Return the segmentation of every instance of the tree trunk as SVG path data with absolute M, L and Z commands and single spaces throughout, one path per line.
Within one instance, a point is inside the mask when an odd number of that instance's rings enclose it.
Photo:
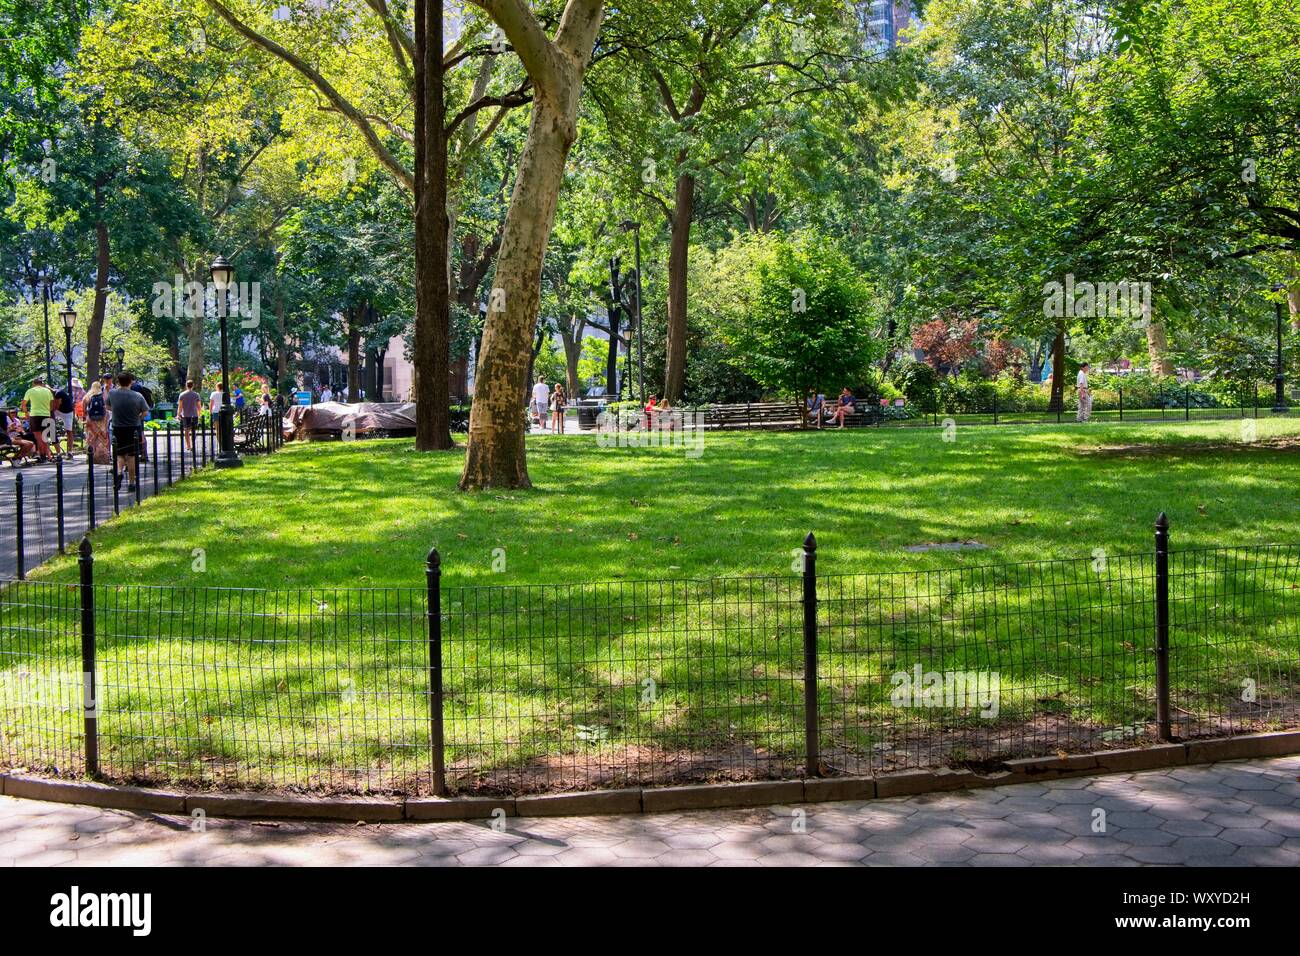
M 422 452 L 454 448 L 449 425 L 449 388 L 450 342 L 448 218 L 446 181 L 447 177 L 443 59 L 443 6 L 428 0 L 415 0 L 416 53 L 415 102 L 415 200 L 416 310 L 413 390 L 417 416 L 416 448 Z
M 1291 327 L 1294 332 L 1300 332 L 1300 282 L 1296 282 L 1289 286 L 1287 290 L 1288 305 L 1290 318 Z
M 536 88 L 528 135 L 520 160 L 506 221 L 478 357 L 475 400 L 470 414 L 468 447 L 460 488 L 531 487 L 526 465 L 525 418 L 519 399 L 526 387 L 531 337 L 537 321 L 544 256 L 555 215 L 567 155 L 576 136 L 576 120 L 584 72 L 592 53 L 603 12 L 603 0 L 567 0 L 554 43 L 548 39 L 525 0 L 503 0 L 489 9 L 518 53 Z
M 476 368 L 475 397 L 470 416 L 468 450 L 460 488 L 531 487 L 525 460 L 525 419 L 519 399 L 526 392 L 533 334 L 540 304 L 540 274 L 555 213 L 567 155 L 576 133 L 575 120 L 579 82 L 575 80 L 558 103 L 540 99 L 535 105 L 507 217 Z
M 612 398 L 621 397 L 617 384 L 617 364 L 622 314 L 621 303 L 621 284 L 619 278 L 619 261 L 616 257 L 611 259 L 610 304 L 608 312 L 609 335 L 606 368 L 606 395 Z
M 691 174 L 682 174 L 677 179 L 671 231 L 668 271 L 668 313 L 664 397 L 675 405 L 680 401 L 684 387 L 684 368 L 686 357 L 687 313 L 687 280 L 690 234 L 692 225 L 695 179 Z
M 87 387 L 100 376 L 99 362 L 106 311 L 109 275 L 111 265 L 108 227 L 103 218 L 102 185 L 97 181 L 94 191 L 96 215 L 96 280 L 93 307 L 87 333 Z
M 1175 371 L 1173 362 L 1168 356 L 1168 343 L 1167 336 L 1163 323 L 1151 318 L 1148 323 L 1146 330 L 1152 375 L 1168 376 L 1173 375 Z
M 358 402 L 360 380 L 360 337 L 359 316 L 363 311 L 358 307 L 357 311 L 348 313 L 348 330 L 347 343 L 348 357 L 347 380 L 348 402 Z
M 560 322 L 560 333 L 566 359 L 566 393 L 575 399 L 579 394 L 579 361 L 581 356 L 583 335 L 585 320 L 580 318 Z
M 1053 345 L 1051 393 L 1049 405 L 1049 411 L 1057 412 L 1063 410 L 1064 406 L 1065 368 L 1065 336 L 1064 327 L 1059 327 Z

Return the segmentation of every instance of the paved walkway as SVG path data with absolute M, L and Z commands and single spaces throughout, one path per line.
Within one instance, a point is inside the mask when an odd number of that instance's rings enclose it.
M 614 817 L 507 818 L 499 831 L 487 822 L 365 825 L 207 820 L 205 832 L 194 832 L 191 819 L 0 798 L 0 865 L 349 865 L 690 865 L 950 865 L 995 866 L 1074 865 L 1121 866 L 1156 865 L 1300 866 L 1300 756 L 1296 756 L 901 798 L 741 810 Z

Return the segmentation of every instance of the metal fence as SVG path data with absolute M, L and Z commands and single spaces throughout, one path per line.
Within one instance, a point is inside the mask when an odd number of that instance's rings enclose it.
M 0 496 L 0 524 L 5 530 L 0 540 L 0 577 L 24 578 L 29 569 L 64 551 L 84 533 L 135 504 L 212 465 L 219 447 L 215 425 L 203 421 L 195 430 L 190 447 L 186 449 L 178 421 L 168 420 L 164 427 L 144 429 L 143 456 L 136 466 L 139 480 L 134 491 L 124 481 L 119 488 L 114 481 L 114 464 L 95 464 L 89 453 L 77 458 L 61 458 L 38 471 L 21 468 L 14 469 L 11 483 Z M 239 450 L 244 454 L 270 453 L 283 445 L 283 437 L 276 428 L 243 429 Z
M 898 770 L 949 765 L 986 768 L 1011 758 L 1293 726 L 1300 724 L 1300 547 L 1276 546 L 1169 552 L 1163 527 L 1151 553 L 882 574 L 818 574 L 810 535 L 801 576 L 507 587 L 443 587 L 436 552 L 431 554 L 424 588 L 293 590 L 132 586 L 96 583 L 88 543 L 83 543 L 80 584 L 12 581 L 0 591 L 0 762 L 33 771 L 135 782 L 366 792 L 501 793 Z

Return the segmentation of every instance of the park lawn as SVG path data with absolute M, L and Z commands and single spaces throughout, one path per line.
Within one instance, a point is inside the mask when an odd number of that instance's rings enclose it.
M 101 733 L 110 777 L 180 782 L 418 791 L 428 776 L 428 689 L 421 604 L 426 550 L 442 552 L 447 756 L 457 788 L 489 791 L 693 779 L 713 773 L 778 776 L 798 767 L 802 745 L 802 648 L 795 552 L 808 530 L 817 533 L 820 572 L 822 580 L 822 741 L 838 769 L 883 769 L 1077 749 L 1149 736 L 1152 521 L 1168 512 L 1175 550 L 1296 541 L 1300 422 L 1260 420 L 1249 443 L 1240 422 L 999 428 L 895 429 L 797 434 L 708 434 L 699 459 L 678 448 L 600 448 L 590 435 L 529 439 L 530 491 L 456 492 L 462 452 L 417 455 L 408 440 L 292 446 L 234 472 L 203 472 L 94 532 L 100 607 Z M 1277 582 L 1300 576 L 1289 548 L 1267 559 L 1269 581 L 1208 562 L 1208 591 L 1180 586 L 1174 613 L 1189 623 L 1173 671 L 1182 713 L 1217 718 L 1229 710 L 1243 675 L 1259 682 L 1262 700 L 1294 702 L 1300 679 L 1296 593 Z M 75 564 L 68 557 L 33 572 L 33 598 L 8 608 L 0 642 L 0 678 L 78 683 L 75 625 Z M 890 676 L 920 664 L 929 669 L 1000 673 L 1001 717 L 990 723 L 963 707 L 939 717 L 890 705 Z M 26 763 L 62 770 L 68 759 L 39 759 L 76 735 L 77 710 L 56 704 L 24 718 Z M 978 540 L 986 550 L 907 552 L 907 545 Z M 410 588 L 400 593 L 332 589 Z
M 874 572 L 1090 556 L 1098 547 L 1111 554 L 1150 550 L 1153 520 L 1162 509 L 1170 516 L 1174 548 L 1292 542 L 1300 529 L 1300 444 L 1300 421 L 1261 419 L 1253 443 L 1243 443 L 1241 423 L 958 428 L 951 443 L 936 429 L 886 429 L 812 433 L 723 433 L 706 435 L 701 458 L 689 459 L 681 448 L 599 448 L 589 435 L 529 438 L 530 491 L 457 492 L 462 453 L 418 454 L 410 441 L 388 440 L 290 446 L 270 458 L 250 458 L 240 471 L 202 473 L 94 532 L 98 580 L 125 583 L 279 587 L 420 586 L 427 550 L 438 547 L 447 584 L 501 585 L 790 573 L 793 552 L 810 530 L 817 535 L 820 572 Z M 988 546 L 986 551 L 906 553 L 908 545 L 973 540 Z M 38 579 L 75 580 L 74 561 L 64 557 L 33 573 Z M 193 571 L 196 548 L 206 555 L 204 572 Z

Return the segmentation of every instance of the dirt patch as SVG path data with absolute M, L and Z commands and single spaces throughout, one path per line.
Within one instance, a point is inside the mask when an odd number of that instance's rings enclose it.
M 1151 443 L 1095 446 L 1076 449 L 1076 454 L 1084 457 L 1125 458 L 1137 459 L 1159 457 L 1178 457 L 1194 454 L 1248 454 L 1262 451 L 1289 452 L 1300 451 L 1300 438 L 1291 435 L 1253 441 L 1187 442 L 1171 443 Z

